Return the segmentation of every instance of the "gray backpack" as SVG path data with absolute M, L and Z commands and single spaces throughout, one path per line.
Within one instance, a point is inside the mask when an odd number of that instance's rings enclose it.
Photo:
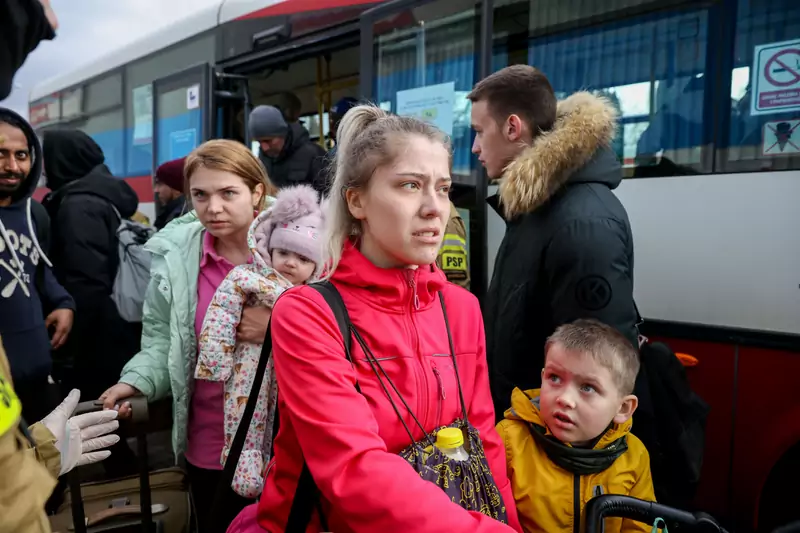
M 145 250 L 144 245 L 151 236 L 155 234 L 155 230 L 143 224 L 122 218 L 116 207 L 112 206 L 121 223 L 116 232 L 118 244 L 119 263 L 112 291 L 112 298 L 121 317 L 128 322 L 137 323 L 142 321 L 145 296 L 150 277 L 151 253 Z

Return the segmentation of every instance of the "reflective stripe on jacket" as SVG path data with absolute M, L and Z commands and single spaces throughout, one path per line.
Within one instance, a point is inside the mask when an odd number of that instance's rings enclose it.
M 51 529 L 45 514 L 44 507 L 56 484 L 56 479 L 60 470 L 60 455 L 55 446 L 55 439 L 51 432 L 41 424 L 37 423 L 30 427 L 26 436 L 20 427 L 19 402 L 13 390 L 8 360 L 0 341 L 0 425 L 0 471 L 2 475 L 0 486 L 0 531 L 20 533 L 49 533 Z
M 469 290 L 470 284 L 470 277 L 468 263 L 468 254 L 465 225 L 455 206 L 451 201 L 451 208 L 442 245 L 436 263 L 444 273 L 449 281 Z

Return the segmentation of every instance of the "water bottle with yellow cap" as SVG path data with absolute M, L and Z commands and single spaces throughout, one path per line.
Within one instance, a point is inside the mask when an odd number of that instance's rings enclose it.
M 457 428 L 444 428 L 437 433 L 435 445 L 441 452 L 452 460 L 465 461 L 470 458 L 464 447 L 464 438 L 461 429 Z

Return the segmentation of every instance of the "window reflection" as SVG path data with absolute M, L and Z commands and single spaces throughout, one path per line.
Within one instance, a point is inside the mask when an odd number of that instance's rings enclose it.
M 772 0 L 761 2 L 740 0 L 738 4 L 730 96 L 729 125 L 726 134 L 720 141 L 720 149 L 717 154 L 717 167 L 724 171 L 746 171 L 800 169 L 800 152 L 789 142 L 777 147 L 776 131 L 790 130 L 800 119 L 800 103 L 788 109 L 777 109 L 758 114 L 753 114 L 754 82 L 766 65 L 755 65 L 756 48 L 773 43 L 796 43 L 792 47 L 800 47 L 800 3 L 790 0 Z M 793 86 L 787 86 L 785 92 L 800 95 L 800 81 Z M 800 128 L 798 133 L 788 139 L 800 147 Z
M 767 0 L 763 2 L 739 1 L 736 10 L 729 4 L 710 6 L 683 2 L 660 2 L 658 11 L 654 3 L 640 0 L 514 0 L 495 2 L 494 38 L 495 70 L 514 62 L 534 65 L 548 75 L 559 99 L 580 90 L 598 91 L 610 98 L 620 112 L 620 128 L 614 147 L 629 177 L 776 169 L 800 168 L 799 155 L 767 156 L 764 152 L 770 129 L 793 124 L 800 119 L 800 104 L 795 110 L 754 116 L 751 110 L 754 49 L 759 45 L 795 39 L 800 43 L 800 4 L 787 0 Z M 735 51 L 720 41 L 725 36 L 720 26 L 731 28 Z M 716 74 L 730 69 L 730 80 Z
M 443 91 L 443 84 L 453 83 L 448 99 L 452 101 L 452 119 L 442 129 L 450 129 L 453 148 L 453 173 L 455 181 L 474 182 L 477 174 L 471 152 L 472 137 L 469 117 L 470 109 L 466 96 L 474 84 L 476 45 L 475 47 L 475 0 L 460 0 L 456 2 L 435 2 L 402 12 L 376 24 L 375 39 L 376 73 L 373 96 L 383 109 L 400 113 L 405 111 L 398 108 L 398 95 L 411 90 L 428 87 L 430 96 Z

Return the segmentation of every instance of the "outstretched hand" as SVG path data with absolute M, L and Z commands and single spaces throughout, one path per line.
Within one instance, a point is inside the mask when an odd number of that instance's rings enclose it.
M 57 447 L 61 455 L 61 463 L 60 476 L 77 467 L 102 461 L 110 456 L 111 452 L 105 449 L 119 442 L 120 437 L 111 433 L 118 429 L 119 423 L 116 419 L 118 415 L 117 411 L 111 410 L 105 410 L 76 416 L 72 416 L 80 400 L 80 391 L 74 388 L 67 397 L 58 407 L 42 420 L 42 424 L 54 435 Z

